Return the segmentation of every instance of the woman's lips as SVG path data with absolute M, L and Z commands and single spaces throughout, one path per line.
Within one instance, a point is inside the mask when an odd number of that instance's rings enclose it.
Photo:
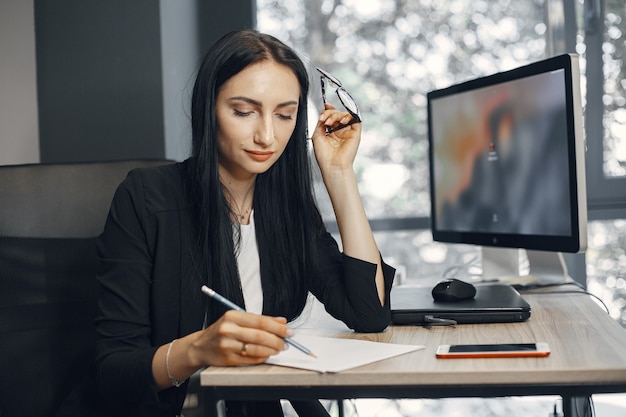
M 256 161 L 261 162 L 267 161 L 273 154 L 273 152 L 269 151 L 252 151 L 248 150 L 246 151 L 250 157 Z

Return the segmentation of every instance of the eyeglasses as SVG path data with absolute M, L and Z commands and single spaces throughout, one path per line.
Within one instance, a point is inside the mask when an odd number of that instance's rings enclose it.
M 338 79 L 327 72 L 319 68 L 316 68 L 321 75 L 321 82 L 322 98 L 325 105 L 327 103 L 326 96 L 326 81 L 328 81 L 331 86 L 335 88 L 338 97 L 342 105 L 352 117 L 351 121 L 344 125 L 343 124 L 336 127 L 326 127 L 326 133 L 329 134 L 333 132 L 344 128 L 361 121 L 360 113 L 357 104 L 350 94 L 346 91 L 342 84 Z

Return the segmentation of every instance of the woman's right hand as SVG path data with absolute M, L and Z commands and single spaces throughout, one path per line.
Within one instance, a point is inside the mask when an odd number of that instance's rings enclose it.
M 229 310 L 219 319 L 207 328 L 197 333 L 195 338 L 190 347 L 190 352 L 199 362 L 203 366 L 234 366 L 258 364 L 265 362 L 269 357 L 278 353 L 286 348 L 283 338 L 291 336 L 292 332 L 286 323 L 286 319 L 282 317 L 273 317 L 237 311 Z
M 283 338 L 292 336 L 292 331 L 287 325 L 287 320 L 282 317 L 273 317 L 237 311 L 229 310 L 218 320 L 207 328 L 180 338 L 159 347 L 155 353 L 152 363 L 153 376 L 159 389 L 171 388 L 175 381 L 184 381 L 198 370 L 207 366 L 237 366 L 261 364 L 271 356 L 276 354 L 285 349 L 286 345 Z

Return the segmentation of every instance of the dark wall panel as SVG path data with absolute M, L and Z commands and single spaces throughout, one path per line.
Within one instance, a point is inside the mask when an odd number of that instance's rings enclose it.
M 199 31 L 198 36 L 200 48 L 202 53 L 206 52 L 210 45 L 227 32 L 238 29 L 256 27 L 256 0 L 233 0 L 229 1 L 198 1 L 198 23 Z
M 238 28 L 255 26 L 255 0 L 231 0 L 226 2 L 210 0 L 62 0 L 58 1 L 34 0 L 41 162 L 74 162 L 167 157 L 164 109 L 180 106 L 179 101 L 168 107 L 165 100 L 180 100 L 181 95 L 170 91 L 179 85 L 164 69 L 193 67 L 212 42 L 227 31 Z M 190 62 L 183 66 L 178 61 L 182 55 L 164 49 L 160 38 L 164 33 L 189 38 L 189 43 L 197 46 L 199 52 L 185 56 Z M 188 25 L 175 7 L 178 1 L 184 1 L 186 11 L 195 6 L 197 21 L 196 29 L 192 31 L 186 26 L 178 30 L 171 25 Z M 190 74 L 185 72 L 176 75 L 188 79 Z M 161 31 L 163 22 L 167 22 L 168 31 Z M 164 83 L 168 88 L 169 94 L 164 94 Z M 183 141 L 187 139 L 175 137 L 171 140 Z
M 35 16 L 40 128 L 41 162 L 55 162 L 121 159 L 141 157 L 160 158 L 164 156 L 160 37 L 159 22 L 159 3 L 151 0 L 120 1 L 74 0 L 55 1 L 35 0 Z

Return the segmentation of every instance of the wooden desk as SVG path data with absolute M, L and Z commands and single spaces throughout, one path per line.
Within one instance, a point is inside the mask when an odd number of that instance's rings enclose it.
M 573 414 L 567 405 L 573 397 L 587 397 L 595 393 L 626 392 L 626 331 L 612 319 L 587 295 L 582 294 L 524 294 L 524 298 L 531 304 L 532 314 L 528 322 L 511 324 L 458 325 L 453 327 L 431 327 L 395 326 L 382 333 L 373 334 L 341 333 L 336 336 L 393 343 L 426 345 L 425 349 L 335 374 L 326 374 L 267 365 L 239 368 L 212 367 L 201 372 L 200 381 L 214 401 L 222 399 L 249 399 L 374 398 L 414 398 L 481 397 L 529 395 L 561 395 L 564 399 L 565 416 Z M 545 358 L 467 359 L 436 359 L 435 352 L 438 344 L 528 342 L 543 341 L 550 343 L 551 355 Z

